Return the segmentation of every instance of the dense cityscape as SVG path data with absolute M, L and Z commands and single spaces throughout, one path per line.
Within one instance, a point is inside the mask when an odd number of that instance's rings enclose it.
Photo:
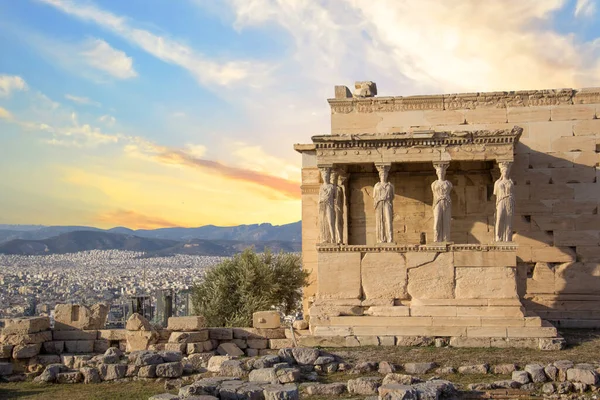
M 206 268 L 219 263 L 224 257 L 185 255 L 179 254 L 166 257 L 145 257 L 144 253 L 114 250 L 94 250 L 76 253 L 40 256 L 0 255 L 0 267 L 2 271 L 0 275 L 0 318 L 4 318 L 27 315 L 49 314 L 57 303 L 75 303 L 89 305 L 100 302 L 108 303 L 111 307 L 111 316 L 118 319 L 120 312 L 131 298 L 147 296 L 155 300 L 164 289 L 171 289 L 177 296 L 177 309 L 181 312 L 187 305 L 189 289 L 203 277 Z

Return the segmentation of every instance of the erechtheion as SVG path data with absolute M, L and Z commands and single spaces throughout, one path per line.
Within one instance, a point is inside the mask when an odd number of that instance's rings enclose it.
M 377 342 L 415 343 L 416 338 L 442 338 L 455 346 L 477 346 L 555 348 L 562 345 L 556 327 L 600 327 L 600 218 L 598 214 L 600 183 L 596 183 L 600 138 L 600 89 L 568 89 L 394 97 L 378 97 L 374 82 L 357 82 L 354 95 L 346 86 L 335 86 L 335 98 L 328 100 L 331 110 L 331 134 L 313 136 L 311 143 L 294 146 L 302 155 L 302 218 L 303 266 L 311 272 L 311 285 L 305 290 L 304 307 L 312 335 L 327 344 L 371 344 Z

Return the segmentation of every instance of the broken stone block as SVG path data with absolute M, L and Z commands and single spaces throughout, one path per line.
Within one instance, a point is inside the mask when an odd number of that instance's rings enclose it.
M 10 363 L 4 362 L 0 362 L 0 376 L 8 376 L 12 374 L 13 372 L 13 365 Z
M 309 325 L 307 321 L 303 320 L 297 320 L 293 322 L 293 329 L 298 330 L 307 330 L 309 327 Z
M 353 379 L 349 380 L 347 384 L 348 391 L 350 394 L 367 395 L 374 395 L 378 393 L 378 389 L 381 385 L 381 378 L 373 377 L 359 377 L 361 378 Z
M 288 384 L 286 385 L 269 385 L 265 386 L 263 392 L 265 400 L 299 400 L 299 394 L 296 385 L 292 384 Z
M 108 313 L 108 306 L 102 303 L 98 303 L 88 308 L 87 306 L 74 304 L 56 304 L 54 312 L 54 320 L 55 318 L 54 330 L 72 330 L 76 329 L 83 330 L 96 330 L 101 329 L 104 327 Z
M 221 355 L 226 355 L 230 356 L 237 357 L 244 355 L 244 353 L 238 346 L 233 343 L 223 343 L 217 348 L 217 352 Z
M 151 331 L 152 329 L 150 324 L 148 320 L 143 316 L 137 313 L 133 313 L 128 319 L 126 323 L 126 331 Z
M 213 356 L 208 360 L 207 369 L 209 372 L 213 372 L 217 373 L 220 371 L 221 365 L 224 362 L 233 358 L 230 356 Z
M 65 349 L 67 353 L 76 353 L 74 354 L 83 353 L 93 353 L 94 349 L 94 340 L 75 340 L 71 341 L 65 341 Z
M 73 384 L 81 382 L 83 379 L 81 372 L 77 371 L 73 372 L 64 372 L 58 373 L 56 379 L 57 383 L 66 384 Z
M 100 383 L 101 382 L 101 378 L 99 372 L 96 368 L 88 367 L 84 367 L 80 369 L 80 371 L 83 377 L 83 380 L 84 384 Z
M 425 374 L 433 369 L 437 366 L 436 363 L 432 362 L 422 362 L 420 363 L 408 363 L 404 364 L 404 368 L 407 373 L 412 374 Z
M 219 340 L 233 340 L 233 330 L 230 328 L 209 328 L 209 335 L 210 339 Z
M 109 381 L 124 378 L 127 371 L 127 365 L 121 364 L 101 364 L 99 368 L 99 373 L 103 381 Z
M 126 351 L 130 352 L 138 350 L 146 350 L 150 344 L 154 344 L 158 339 L 158 334 L 154 331 L 127 331 L 127 346 Z
M 346 392 L 346 384 L 342 383 L 336 383 L 324 384 L 316 383 L 306 387 L 306 393 L 312 396 L 337 396 L 341 395 Z
M 417 391 L 411 386 L 394 383 L 384 385 L 378 388 L 379 395 L 378 399 L 386 400 L 407 399 L 405 400 L 413 399 L 417 399 L 418 395 Z
M 12 355 L 13 345 L 1 345 L 0 348 L 0 359 L 12 358 L 11 357 Z
M 175 331 L 201 331 L 205 326 L 205 321 L 204 317 L 200 316 L 188 316 L 184 317 L 170 317 L 168 320 L 168 330 Z
M 474 365 L 462 366 L 458 368 L 458 372 L 461 374 L 487 374 L 489 367 L 487 364 L 478 364 Z
M 30 334 L 45 331 L 50 329 L 50 322 L 48 317 L 32 317 L 28 318 L 14 318 L 5 320 L 5 325 L 2 331 L 2 335 L 19 334 Z
M 281 324 L 280 316 L 277 311 L 261 311 L 253 313 L 253 328 L 264 328 L 268 329 L 275 328 L 279 328 Z
M 31 358 L 37 356 L 40 352 L 42 344 L 38 343 L 36 344 L 20 345 L 14 346 L 12 356 L 16 359 L 24 359 Z
M 169 363 L 158 364 L 156 367 L 156 374 L 158 377 L 169 378 L 177 378 L 182 376 L 183 372 L 183 364 L 180 362 L 167 362 Z
M 174 343 L 195 343 L 207 341 L 209 338 L 209 334 L 207 328 L 199 331 L 181 332 L 172 332 L 169 337 L 169 342 Z

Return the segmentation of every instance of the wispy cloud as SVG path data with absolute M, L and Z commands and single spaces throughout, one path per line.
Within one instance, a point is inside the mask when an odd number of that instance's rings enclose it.
M 104 225 L 109 224 L 113 226 L 123 226 L 135 229 L 152 229 L 170 227 L 177 227 L 177 224 L 161 217 L 155 216 L 149 216 L 135 211 L 118 209 L 118 210 L 107 211 L 101 213 L 95 217 L 95 221 Z
M 596 5 L 594 0 L 577 0 L 574 13 L 574 17 L 592 17 L 595 13 L 596 9 Z
M 101 103 L 98 102 L 86 97 L 82 97 L 69 94 L 65 94 L 64 96 L 66 99 L 78 104 L 85 105 L 92 105 L 90 106 L 100 107 Z
M 220 62 L 211 59 L 197 52 L 192 48 L 180 41 L 153 33 L 147 30 L 131 27 L 129 19 L 106 11 L 89 2 L 75 2 L 67 0 L 38 0 L 82 20 L 92 22 L 118 35 L 152 55 L 168 63 L 180 66 L 190 72 L 200 84 L 207 85 L 227 86 L 244 81 L 257 83 L 258 76 L 262 75 L 266 69 L 266 65 L 242 60 L 224 61 Z
M 12 120 L 12 115 L 9 111 L 2 107 L 0 107 L 0 119 Z
M 10 96 L 13 91 L 21 91 L 27 89 L 27 85 L 24 79 L 19 76 L 11 75 L 0 75 L 0 97 L 6 97 Z
M 79 53 L 88 65 L 92 67 L 105 72 L 116 78 L 125 79 L 136 77 L 137 73 L 133 67 L 133 59 L 124 52 L 113 48 L 106 41 L 99 39 L 90 39 L 83 45 L 83 49 Z
M 106 114 L 107 115 L 103 115 L 98 118 L 98 121 L 110 127 L 114 126 L 116 122 L 116 118 L 110 115 Z

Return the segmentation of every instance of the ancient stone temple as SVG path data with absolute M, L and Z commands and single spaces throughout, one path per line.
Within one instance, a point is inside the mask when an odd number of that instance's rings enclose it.
M 384 342 L 413 343 L 420 338 L 441 338 L 456 346 L 534 347 L 549 348 L 560 344 L 555 326 L 582 327 L 600 326 L 600 234 L 597 210 L 600 188 L 596 181 L 597 147 L 600 142 L 600 90 L 590 89 L 578 91 L 571 89 L 399 97 L 378 97 L 374 82 L 357 82 L 354 95 L 346 86 L 336 86 L 331 105 L 331 134 L 314 136 L 311 143 L 294 146 L 302 155 L 302 193 L 303 265 L 311 274 L 311 286 L 305 290 L 305 312 L 309 317 L 311 334 L 330 345 Z

